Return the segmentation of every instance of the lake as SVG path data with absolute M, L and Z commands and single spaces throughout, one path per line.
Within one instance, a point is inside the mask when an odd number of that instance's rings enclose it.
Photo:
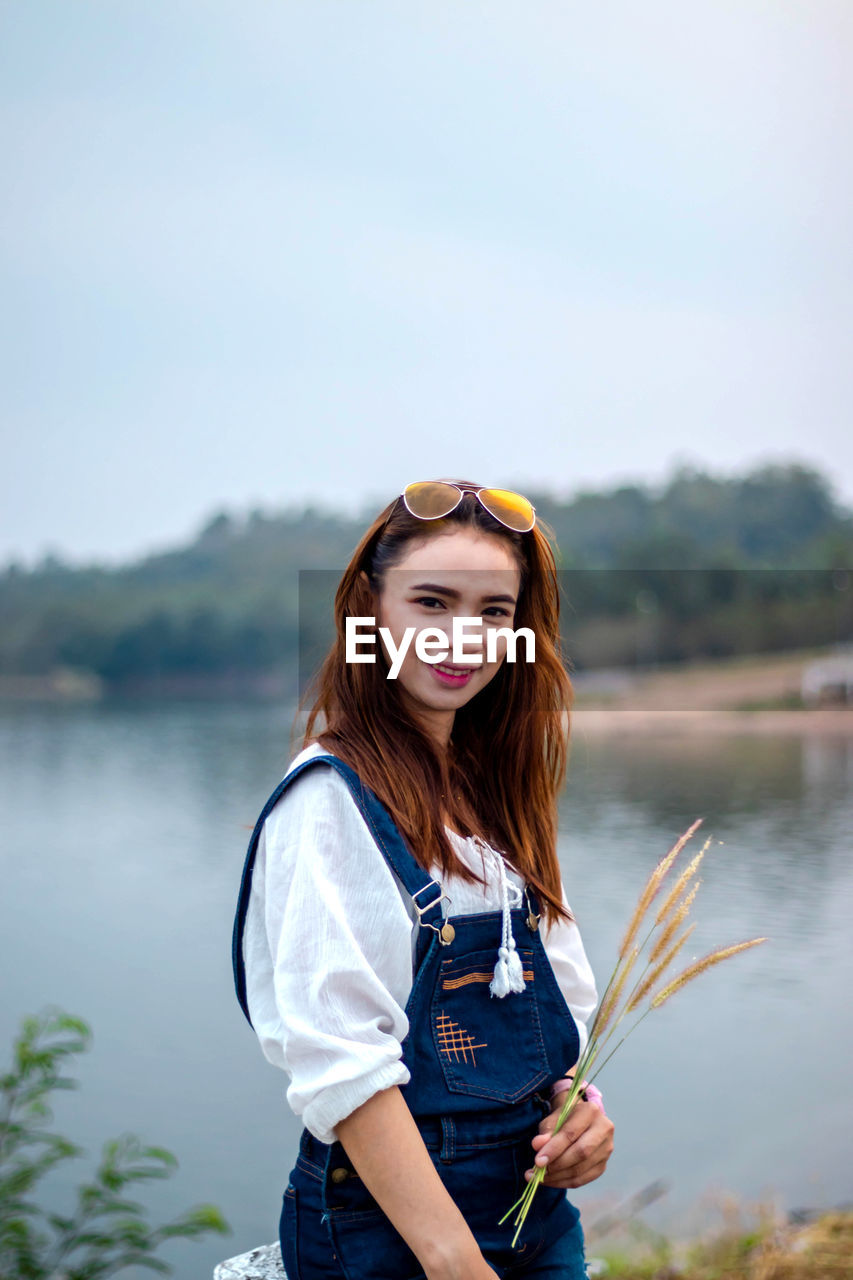
M 234 1234 L 172 1244 L 159 1254 L 174 1265 L 177 1280 L 209 1280 L 215 1262 L 276 1238 L 280 1203 L 302 1127 L 285 1102 L 286 1077 L 266 1062 L 232 992 L 230 932 L 245 849 L 257 815 L 291 759 L 289 708 L 251 704 L 105 702 L 85 705 L 0 705 L 0 819 L 2 871 L 2 1056 L 5 1063 L 22 1017 L 53 1003 L 83 1018 L 94 1030 L 93 1046 L 69 1068 L 81 1088 L 56 1095 L 53 1127 L 88 1150 L 44 1183 L 53 1210 L 67 1211 L 77 1181 L 91 1172 L 103 1141 L 128 1131 L 174 1152 L 181 1165 L 169 1181 L 145 1183 L 134 1192 L 158 1223 L 201 1201 L 219 1205 Z M 597 1079 L 616 1127 L 616 1149 L 604 1178 L 574 1193 L 586 1226 L 659 1179 L 669 1188 L 642 1220 L 679 1234 L 714 1218 L 725 1195 L 787 1208 L 830 1206 L 853 1199 L 851 1062 L 853 1050 L 851 911 L 853 907 L 853 736 L 712 734 L 600 735 L 585 735 L 579 716 L 561 811 L 561 862 L 567 892 L 602 990 L 633 904 L 651 867 L 697 816 L 705 820 L 687 851 L 714 837 L 703 866 L 690 958 L 722 944 L 765 933 L 771 941 L 703 975 L 646 1020 Z

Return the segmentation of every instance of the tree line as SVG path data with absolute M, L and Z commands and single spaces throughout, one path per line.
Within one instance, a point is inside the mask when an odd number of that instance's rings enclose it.
M 693 467 L 680 466 L 662 486 L 624 485 L 601 491 L 581 490 L 566 498 L 525 490 L 557 541 L 561 588 L 564 650 L 573 669 L 636 665 L 833 644 L 851 639 L 853 515 L 834 499 L 827 477 L 807 465 L 774 463 L 735 477 L 721 477 Z M 270 676 L 292 691 L 297 675 L 306 676 L 329 638 L 330 606 L 337 580 L 375 509 L 344 517 L 309 506 L 280 513 L 216 513 L 189 544 L 120 567 L 70 566 L 54 555 L 29 570 L 10 562 L 0 574 L 0 676 L 44 676 L 61 667 L 92 674 L 111 691 L 269 688 Z

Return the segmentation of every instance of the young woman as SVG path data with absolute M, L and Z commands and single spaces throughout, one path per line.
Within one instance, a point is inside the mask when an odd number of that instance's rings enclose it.
M 571 685 L 560 656 L 558 587 L 553 552 L 530 503 L 520 495 L 460 481 L 428 481 L 409 485 L 366 530 L 338 587 L 335 604 L 337 638 L 320 671 L 302 746 L 258 819 L 246 858 L 232 940 L 237 995 L 268 1059 L 289 1074 L 288 1102 L 305 1126 L 283 1201 L 279 1239 L 288 1280 L 515 1280 L 577 1280 L 585 1275 L 583 1233 L 567 1191 L 601 1176 L 613 1148 L 613 1129 L 592 1089 L 557 1135 L 550 1136 L 563 1099 L 559 1084 L 577 1062 L 596 1001 L 594 981 L 562 884 L 556 852 L 556 801 L 565 776 Z M 425 629 L 438 627 L 452 644 L 454 618 L 468 618 L 463 654 L 433 664 L 414 642 Z M 521 1193 L 535 1163 L 548 1169 L 514 1249 L 512 1217 L 497 1224 Z M 347 657 L 347 618 L 375 640 Z M 523 628 L 535 637 L 532 659 L 521 632 L 514 656 L 507 633 Z

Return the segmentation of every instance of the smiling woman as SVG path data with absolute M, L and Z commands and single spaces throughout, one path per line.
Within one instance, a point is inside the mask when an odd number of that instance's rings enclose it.
M 593 1103 L 579 1103 L 575 1127 L 546 1140 L 560 1110 L 550 1090 L 577 1062 L 596 1001 L 595 983 L 562 884 L 556 853 L 556 799 L 565 774 L 571 685 L 560 655 L 556 571 L 551 547 L 539 524 L 516 529 L 534 509 L 518 495 L 461 482 L 430 482 L 424 487 L 450 505 L 441 515 L 417 515 L 402 494 L 382 512 L 360 541 L 335 595 L 336 639 L 316 678 L 304 744 L 258 818 L 247 853 L 234 928 L 233 955 L 236 992 L 269 1060 L 289 1074 L 288 1102 L 306 1124 L 281 1208 L 280 1242 L 290 1280 L 343 1277 L 347 1280 L 483 1280 L 535 1273 L 539 1280 L 578 1280 L 585 1275 L 583 1232 L 566 1190 L 600 1176 L 612 1150 L 612 1123 Z M 549 1164 L 544 1187 L 514 1248 L 512 1228 L 498 1224 L 498 1207 L 514 1200 L 533 1161 Z M 430 644 L 465 620 L 476 622 L 480 637 L 463 661 L 438 661 L 410 636 Z M 370 660 L 346 661 L 347 628 L 352 621 L 375 624 L 380 641 Z M 536 662 L 506 661 L 515 626 L 536 639 Z

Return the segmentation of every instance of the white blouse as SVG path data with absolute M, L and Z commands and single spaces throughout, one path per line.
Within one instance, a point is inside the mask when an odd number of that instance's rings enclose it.
M 288 1074 L 287 1102 L 311 1133 L 324 1144 L 337 1141 L 335 1125 L 380 1090 L 408 1083 L 411 1074 L 401 1060 L 402 1042 L 410 1029 L 405 1008 L 411 990 L 417 934 L 416 917 L 410 898 L 376 844 L 343 778 L 332 768 L 308 769 L 287 789 L 265 821 L 259 838 L 243 937 L 247 1003 L 265 1058 Z M 587 1041 L 586 1022 L 598 1003 L 594 980 L 576 923 L 561 921 L 550 928 L 542 922 L 542 941 L 559 986 L 579 1028 L 581 1053 Z M 442 902 L 442 913 L 454 915 L 502 909 L 500 882 L 495 863 L 485 860 L 474 837 L 466 839 L 445 828 L 462 861 L 488 879 L 485 887 L 451 876 L 441 882 L 452 902 Z M 285 776 L 304 760 L 327 751 L 315 742 L 294 757 Z M 524 881 L 505 863 L 507 885 L 520 889 Z M 437 864 L 429 872 L 439 880 Z

